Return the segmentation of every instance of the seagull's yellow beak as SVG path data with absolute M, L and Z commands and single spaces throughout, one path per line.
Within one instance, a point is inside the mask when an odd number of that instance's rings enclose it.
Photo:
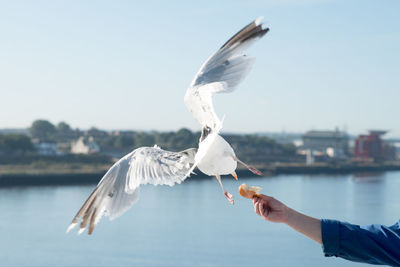
M 238 178 L 236 172 L 233 172 L 231 175 L 237 180 L 238 180 Z

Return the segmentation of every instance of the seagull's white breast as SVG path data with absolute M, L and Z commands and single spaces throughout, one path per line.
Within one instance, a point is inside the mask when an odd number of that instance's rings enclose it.
M 197 167 L 204 173 L 211 176 L 220 175 L 227 175 L 233 173 L 237 167 L 237 163 L 235 159 L 235 154 L 231 146 L 221 136 L 217 135 L 206 154 L 201 160 L 198 164 Z M 198 145 L 200 148 L 202 145 L 206 139 Z

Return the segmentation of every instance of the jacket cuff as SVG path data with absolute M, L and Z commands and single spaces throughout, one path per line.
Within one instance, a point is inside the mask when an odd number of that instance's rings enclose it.
M 322 219 L 321 222 L 322 247 L 325 255 L 326 256 L 337 256 L 339 252 L 339 247 L 340 233 L 339 229 L 340 225 L 340 222 L 335 220 Z

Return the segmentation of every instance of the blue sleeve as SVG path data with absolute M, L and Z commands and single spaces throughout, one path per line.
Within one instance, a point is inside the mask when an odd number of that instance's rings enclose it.
M 396 266 L 400 266 L 400 221 L 389 227 L 375 224 L 366 226 L 360 226 L 334 220 L 330 220 L 322 219 L 321 223 L 322 243 L 325 256 L 334 256 L 343 258 L 348 260 L 373 264 Z

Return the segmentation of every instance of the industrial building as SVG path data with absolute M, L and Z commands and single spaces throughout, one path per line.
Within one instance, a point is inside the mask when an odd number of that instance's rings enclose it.
M 373 161 L 378 162 L 376 161 L 390 160 L 396 158 L 396 151 L 394 147 L 385 142 L 380 138 L 388 131 L 376 130 L 370 130 L 368 135 L 359 135 L 355 141 L 354 152 L 354 158 L 359 161 Z
M 303 138 L 303 144 L 302 149 L 321 153 L 334 158 L 342 158 L 347 156 L 349 151 L 349 136 L 347 133 L 340 131 L 337 129 L 333 131 L 321 131 L 313 130 L 309 131 L 303 135 L 302 140 Z

